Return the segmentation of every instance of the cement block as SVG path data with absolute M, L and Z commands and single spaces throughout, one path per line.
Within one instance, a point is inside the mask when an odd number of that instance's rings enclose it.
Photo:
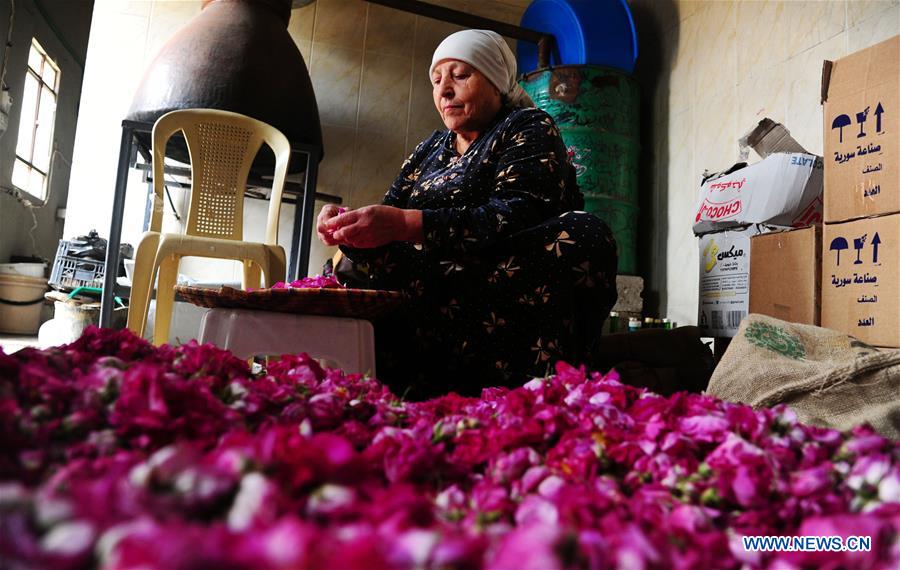
M 621 275 L 617 277 L 617 285 L 618 299 L 616 304 L 612 310 L 622 313 L 626 312 L 637 313 L 639 316 L 643 309 L 643 303 L 642 294 L 644 286 L 644 282 L 643 278 L 636 276 L 623 276 Z

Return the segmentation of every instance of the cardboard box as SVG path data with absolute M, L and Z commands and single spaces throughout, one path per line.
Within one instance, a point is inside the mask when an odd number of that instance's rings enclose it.
M 759 162 L 704 181 L 696 204 L 693 231 L 698 235 L 709 232 L 751 224 L 763 224 L 787 227 L 802 227 L 820 223 L 822 218 L 822 161 L 820 157 L 805 153 L 775 153 Z
M 820 325 L 821 251 L 821 226 L 751 236 L 749 311 L 774 317 L 785 321 L 813 325 Z
M 843 332 L 872 345 L 887 347 L 900 347 L 900 259 L 900 214 L 825 225 L 822 244 L 822 326 Z
M 741 321 L 748 314 L 749 304 L 749 284 L 751 249 L 750 244 L 750 237 L 773 230 L 767 226 L 753 225 L 725 231 L 706 234 L 700 237 L 699 298 L 698 324 L 703 336 L 731 338 L 736 334 Z
M 824 106 L 825 195 L 825 222 L 839 222 L 862 217 L 888 214 L 900 212 L 900 35 L 833 62 L 826 61 L 823 68 L 822 99 Z
M 772 154 L 781 153 L 810 153 L 795 140 L 784 126 L 768 118 L 764 118 L 752 129 L 739 139 L 739 144 L 741 159 L 746 160 L 751 148 L 763 159 Z

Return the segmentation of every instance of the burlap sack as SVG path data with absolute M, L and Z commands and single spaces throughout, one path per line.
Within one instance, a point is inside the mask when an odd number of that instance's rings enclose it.
M 743 321 L 739 330 L 713 374 L 707 392 L 722 399 L 750 404 L 756 409 L 782 403 L 794 408 L 802 422 L 845 430 L 866 422 L 887 437 L 900 440 L 900 350 L 878 349 L 839 332 L 818 327 L 785 322 L 766 316 L 751 314 Z

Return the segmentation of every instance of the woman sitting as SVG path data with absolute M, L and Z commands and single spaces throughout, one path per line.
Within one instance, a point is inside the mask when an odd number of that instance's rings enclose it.
M 369 281 L 369 287 L 404 291 L 410 298 L 402 310 L 375 325 L 379 378 L 407 397 L 426 397 L 451 391 L 475 396 L 485 386 L 521 384 L 530 377 L 552 373 L 554 362 L 589 363 L 598 346 L 601 326 L 616 299 L 616 245 L 607 225 L 594 216 L 577 210 L 584 205 L 563 140 L 551 117 L 537 108 L 515 80 L 516 62 L 505 41 L 493 31 L 467 30 L 450 35 L 436 48 L 430 70 L 434 102 L 448 130 L 435 133 L 419 144 L 384 197 L 382 204 L 342 212 L 335 206 L 324 207 L 316 224 L 319 237 L 326 245 L 337 245 Z

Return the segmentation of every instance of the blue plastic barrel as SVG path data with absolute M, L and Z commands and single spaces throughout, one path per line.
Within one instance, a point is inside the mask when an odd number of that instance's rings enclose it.
M 629 7 L 626 0 L 534 0 L 524 13 L 520 23 L 522 27 L 550 33 L 555 37 L 558 50 L 551 59 L 551 65 L 593 65 L 611 67 L 629 73 L 633 72 L 638 53 L 637 36 Z M 537 45 L 529 42 L 519 41 L 517 47 L 517 62 L 520 75 L 538 69 Z

